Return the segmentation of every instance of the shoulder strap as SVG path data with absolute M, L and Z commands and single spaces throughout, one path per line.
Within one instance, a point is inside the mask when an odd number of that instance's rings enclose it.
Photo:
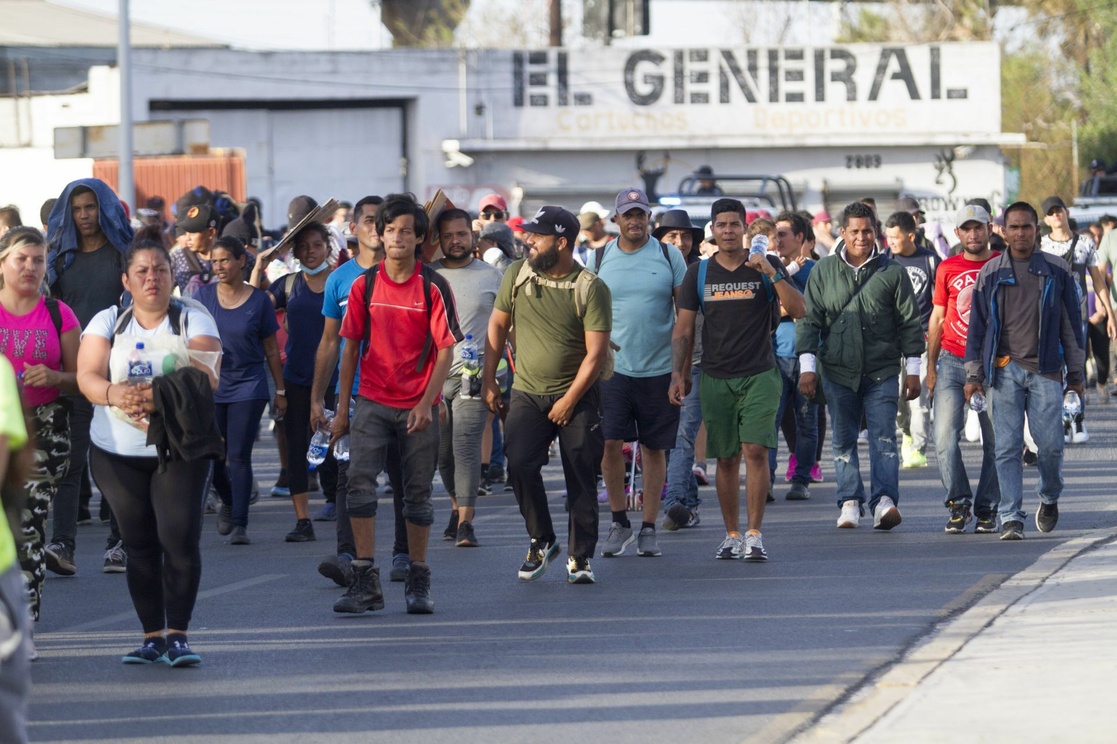
M 657 241 L 660 245 L 662 253 L 669 267 L 673 266 L 672 265 L 669 250 L 666 244 L 661 241 Z
M 705 315 L 705 286 L 708 264 L 709 260 L 714 260 L 712 258 L 699 261 L 699 267 L 697 271 L 697 290 L 699 297 L 700 312 Z
M 300 272 L 293 272 L 286 275 L 284 285 L 285 303 L 289 304 Z
M 363 275 L 365 279 L 363 310 L 366 314 L 363 337 L 361 343 L 360 354 L 362 357 L 370 344 L 371 332 L 371 312 L 370 308 L 376 276 L 381 264 L 375 264 L 364 271 Z
M 421 373 L 433 347 L 433 335 L 430 329 L 432 318 L 432 295 L 431 286 L 432 282 L 431 275 L 435 270 L 425 263 L 419 263 L 419 269 L 422 279 L 426 312 L 426 336 L 423 349 L 416 365 L 416 372 Z
M 63 321 L 59 306 L 58 299 L 48 296 L 45 300 L 46 307 L 50 316 L 58 337 L 61 341 Z
M 611 240 L 606 242 L 606 244 L 594 249 L 593 253 L 594 257 L 594 273 L 599 275 L 604 255 L 606 250 L 613 241 Z
M 168 317 L 172 333 L 179 336 L 184 336 L 188 330 L 188 317 L 184 310 L 184 305 L 180 302 L 172 299 L 168 307 Z M 114 345 L 116 336 L 121 335 L 133 318 L 133 305 L 119 311 L 110 341 L 110 348 Z
M 534 273 L 526 257 L 522 263 L 514 281 L 511 291 L 510 302 L 510 314 L 514 325 L 515 319 L 514 311 L 516 299 L 519 290 L 523 285 L 528 285 L 528 291 L 530 296 L 530 285 Z

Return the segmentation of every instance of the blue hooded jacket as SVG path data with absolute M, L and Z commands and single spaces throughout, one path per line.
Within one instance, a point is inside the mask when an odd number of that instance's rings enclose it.
M 75 253 L 80 249 L 80 237 L 71 214 L 70 202 L 75 188 L 83 186 L 93 191 L 98 203 L 99 225 L 111 245 L 123 256 L 133 240 L 134 232 L 121 203 L 115 193 L 105 182 L 95 178 L 86 178 L 71 182 L 64 189 L 50 213 L 48 220 L 48 285 L 52 287 L 73 262 Z

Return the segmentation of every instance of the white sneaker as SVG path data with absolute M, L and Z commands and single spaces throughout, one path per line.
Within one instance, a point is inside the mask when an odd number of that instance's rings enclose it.
M 891 498 L 885 496 L 880 499 L 874 511 L 874 529 L 885 530 L 889 530 L 901 523 L 902 518 L 898 509 Z
M 1073 432 L 1070 441 L 1075 444 L 1081 444 L 1089 441 L 1089 435 L 1082 421 L 1078 421 L 1074 423 L 1072 428 Z
M 860 504 L 857 500 L 851 499 L 843 502 L 840 515 L 837 522 L 838 528 L 855 528 L 858 526 L 860 517 Z
M 967 442 L 974 443 L 978 442 L 981 438 L 981 432 L 980 423 L 977 412 L 967 407 L 967 414 L 964 429 L 964 435 Z

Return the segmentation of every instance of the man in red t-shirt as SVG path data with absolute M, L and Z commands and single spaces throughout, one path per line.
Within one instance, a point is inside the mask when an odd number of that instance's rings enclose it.
M 955 233 L 961 242 L 962 252 L 944 261 L 937 270 L 928 334 L 928 367 L 925 385 L 934 406 L 934 436 L 942 483 L 946 490 L 945 505 L 951 512 L 945 530 L 949 533 L 962 533 L 974 514 L 977 518 L 976 533 L 993 533 L 997 532 L 996 511 L 1000 498 L 995 462 L 993 426 L 987 409 L 978 413 L 982 436 L 983 457 L 976 495 L 972 491 L 962 458 L 959 442 L 966 418 L 964 387 L 967 379 L 964 364 L 972 295 L 979 272 L 986 263 L 998 254 L 989 248 L 990 216 L 982 206 L 968 205 L 957 213 Z
M 384 607 L 378 568 L 374 564 L 375 519 L 377 507 L 375 476 L 385 468 L 390 443 L 399 446 L 405 489 L 403 508 L 411 563 L 404 582 L 408 614 L 428 614 L 434 611 L 430 591 L 430 570 L 424 558 L 434 512 L 429 499 L 439 451 L 439 426 L 432 424 L 451 363 L 454 344 L 462 339 L 450 284 L 436 272 L 418 261 L 417 254 L 427 235 L 430 220 L 411 195 L 389 194 L 377 212 L 376 228 L 385 251 L 385 259 L 353 282 L 339 335 L 349 341 L 342 352 L 340 390 L 351 391 L 360 356 L 360 378 L 354 418 L 349 421 L 349 397 L 341 394 L 333 426 L 334 441 L 352 430 L 347 502 L 358 557 L 352 561 L 352 578 L 348 590 L 334 605 L 335 612 L 359 613 Z M 373 277 L 371 297 L 366 301 L 366 284 Z

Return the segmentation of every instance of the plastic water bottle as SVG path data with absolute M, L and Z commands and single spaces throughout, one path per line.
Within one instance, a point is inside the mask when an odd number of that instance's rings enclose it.
M 1077 416 L 1081 414 L 1082 409 L 1081 405 L 1081 401 L 1078 395 L 1075 391 L 1071 390 L 1066 392 L 1063 401 L 1063 419 L 1065 423 L 1072 424 Z
M 763 255 L 767 253 L 769 246 L 769 240 L 767 236 L 757 234 L 751 241 L 749 249 L 749 255 L 758 254 Z
M 334 446 L 334 453 L 335 459 L 339 462 L 347 462 L 350 458 L 349 443 L 350 445 L 350 436 L 347 434 L 337 440 Z
M 135 348 L 129 358 L 127 379 L 128 383 L 133 385 L 141 383 L 145 383 L 150 384 L 153 379 L 153 366 L 150 357 L 146 354 L 143 342 L 137 342 Z
M 480 369 L 479 352 L 478 347 L 471 334 L 466 334 L 461 351 L 462 368 L 461 373 L 461 385 L 460 398 L 469 399 L 475 398 L 479 391 L 473 389 L 478 384 L 474 381 L 479 379 Z
M 971 395 L 970 402 L 970 408 L 975 412 L 980 414 L 986 411 L 987 405 L 986 397 L 981 391 L 976 391 Z
M 311 438 L 307 453 L 307 459 L 310 470 L 314 470 L 323 463 L 329 450 L 330 434 L 330 427 L 334 416 L 334 412 L 326 410 L 325 414 L 327 421 L 325 426 L 319 426 Z

